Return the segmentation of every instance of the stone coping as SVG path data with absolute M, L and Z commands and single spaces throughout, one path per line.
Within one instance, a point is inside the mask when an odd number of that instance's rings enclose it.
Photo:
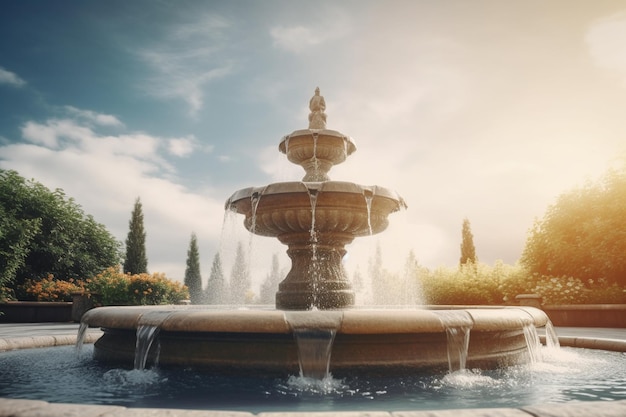
M 44 401 L 0 398 L 0 417 L 67 417 L 71 416 L 92 417 L 244 417 L 398 417 L 590 417 L 622 417 L 626 415 L 626 400 L 609 402 L 573 402 L 561 404 L 550 404 L 529 406 L 518 408 L 465 409 L 420 411 L 378 412 L 373 411 L 323 412 L 274 412 L 254 414 L 246 412 L 199 410 L 167 409 L 129 408 L 118 406 L 49 403 Z
M 293 328 L 335 328 L 338 334 L 386 334 L 409 333 L 437 333 L 446 331 L 446 325 L 453 325 L 459 321 L 464 325 L 468 321 L 473 331 L 485 331 L 519 329 L 523 325 L 533 325 L 540 327 L 546 325 L 548 318 L 541 310 L 531 307 L 518 307 L 484 308 L 480 306 L 445 309 L 366 309 L 303 311 L 289 311 L 258 309 L 198 309 L 181 306 L 132 306 L 128 307 L 103 307 L 90 310 L 83 317 L 83 321 L 91 326 L 118 329 L 135 329 L 139 323 L 149 324 L 153 321 L 164 331 L 209 332 L 263 333 L 286 334 L 291 333 Z

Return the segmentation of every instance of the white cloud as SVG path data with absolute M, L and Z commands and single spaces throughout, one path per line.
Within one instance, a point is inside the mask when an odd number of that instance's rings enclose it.
M 26 178 L 35 178 L 50 189 L 61 188 L 99 222 L 103 223 L 121 242 L 125 239 L 132 206 L 136 197 L 141 197 L 147 234 L 147 248 L 150 272 L 165 272 L 169 277 L 182 280 L 184 273 L 184 260 L 191 233 L 196 232 L 200 242 L 208 242 L 203 251 L 203 264 L 210 264 L 210 259 L 217 248 L 223 215 L 223 195 L 208 188 L 197 194 L 169 177 L 176 170 L 166 157 L 172 143 L 176 143 L 179 151 L 183 153 L 185 140 L 193 142 L 195 138 L 177 139 L 160 138 L 141 133 L 126 133 L 115 135 L 102 135 L 92 126 L 83 124 L 87 121 L 79 117 L 79 120 L 51 119 L 44 122 L 29 121 L 22 127 L 23 143 L 4 143 L 0 145 L 0 168 L 15 170 Z
M 21 87 L 27 84 L 25 80 L 24 80 L 16 74 L 1 67 L 0 68 L 0 84 L 8 84 L 15 87 Z
M 328 43 L 339 39 L 346 36 L 351 30 L 351 22 L 344 14 L 336 12 L 331 19 L 326 14 L 325 19 L 320 19 L 313 23 L 309 22 L 305 25 L 301 24 L 281 25 L 275 26 L 270 29 L 270 35 L 273 40 L 274 46 L 294 53 L 300 53 L 312 47 Z
M 122 122 L 116 117 L 112 115 L 94 112 L 95 111 L 79 109 L 68 105 L 63 108 L 71 115 L 94 124 L 102 126 L 120 127 L 124 126 Z
M 192 136 L 188 137 L 182 138 L 173 138 L 168 140 L 168 150 L 170 154 L 180 157 L 185 157 L 190 155 L 198 147 L 197 140 Z
M 218 54 L 226 47 L 225 30 L 230 27 L 230 23 L 220 16 L 207 15 L 207 16 L 196 17 L 194 21 L 169 28 L 162 39 L 151 47 L 145 48 L 136 53 L 150 68 L 152 75 L 147 77 L 148 81 L 142 87 L 146 93 L 155 97 L 168 100 L 177 99 L 186 102 L 189 108 L 190 115 L 195 116 L 203 106 L 205 98 L 205 89 L 209 83 L 217 79 L 223 78 L 232 72 L 233 65 L 230 59 L 222 60 Z

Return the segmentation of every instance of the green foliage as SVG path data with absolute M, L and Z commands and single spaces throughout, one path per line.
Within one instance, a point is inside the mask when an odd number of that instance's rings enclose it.
M 188 289 L 180 283 L 167 279 L 163 273 L 146 274 L 125 274 L 114 268 L 109 268 L 87 282 L 87 289 L 101 305 L 143 305 L 176 304 L 189 298 Z
M 201 304 L 204 300 L 202 289 L 202 280 L 200 270 L 199 252 L 195 233 L 192 233 L 189 248 L 187 253 L 186 270 L 185 269 L 184 284 L 188 287 L 190 294 L 190 299 L 192 304 Z
M 532 272 L 543 276 L 566 277 L 574 277 L 586 283 L 590 280 L 597 281 L 603 279 L 610 283 L 616 283 L 622 286 L 626 285 L 626 206 L 626 171 L 611 171 L 597 183 L 590 183 L 560 196 L 555 204 L 548 208 L 543 220 L 536 222 L 529 235 L 521 260 L 522 264 Z
M 515 297 L 520 294 L 536 294 L 542 297 L 543 304 L 601 304 L 626 302 L 626 287 L 605 280 L 584 282 L 578 278 L 545 276 L 530 272 L 521 265 L 510 266 L 498 261 L 493 267 L 484 264 L 466 265 L 459 268 L 439 268 L 433 271 L 422 269 L 419 274 L 426 303 L 440 305 L 444 304 L 485 305 L 517 304 Z
M 427 303 L 440 305 L 445 304 L 486 305 L 503 304 L 503 295 L 499 288 L 499 272 L 502 267 L 492 268 L 483 264 L 465 264 L 457 268 L 438 268 L 432 272 L 426 270 L 420 274 L 424 296 Z
M 460 265 L 464 265 L 470 263 L 476 263 L 477 259 L 473 240 L 473 236 L 469 220 L 465 218 L 462 225 L 462 242 L 460 247 L 461 251 L 460 261 Z
M 49 275 L 43 279 L 35 280 L 27 279 L 24 284 L 20 286 L 17 290 L 20 300 L 31 301 L 62 301 L 67 302 L 72 301 L 72 293 L 78 293 L 85 292 L 85 285 L 83 281 L 71 279 L 67 281 L 55 279 L 53 275 Z
M 43 301 L 72 301 L 72 293 L 80 293 L 92 296 L 98 305 L 144 305 L 177 304 L 189 297 L 188 289 L 178 282 L 167 279 L 164 274 L 157 273 L 151 274 L 138 274 L 132 275 L 122 273 L 117 267 L 110 267 L 93 277 L 85 280 L 60 280 L 51 275 L 45 278 L 36 280 L 28 280 L 17 289 L 18 299 L 22 300 Z
M 27 181 L 14 171 L 0 170 L 0 287 L 15 287 L 23 283 L 26 279 L 39 280 L 51 274 L 64 280 L 75 279 L 96 274 L 109 266 L 118 264 L 120 259 L 120 245 L 107 230 L 90 216 L 84 214 L 81 207 L 59 189 L 52 191 L 34 180 Z
M 145 243 L 146 239 L 146 235 L 143 222 L 144 218 L 142 210 L 142 206 L 139 197 L 135 202 L 129 223 L 129 230 L 126 241 L 126 254 L 123 269 L 125 273 L 136 274 L 147 273 L 147 259 Z

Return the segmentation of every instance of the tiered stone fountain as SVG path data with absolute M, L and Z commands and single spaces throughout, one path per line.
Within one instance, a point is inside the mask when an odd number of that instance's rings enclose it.
M 422 369 L 449 368 L 453 357 L 458 356 L 458 363 L 474 367 L 496 367 L 528 359 L 528 341 L 535 327 L 547 324 L 547 316 L 540 310 L 528 307 L 504 308 L 463 308 L 458 306 L 399 310 L 353 308 L 354 294 L 341 262 L 346 252 L 345 246 L 358 237 L 382 232 L 388 225 L 388 215 L 405 207 L 404 201 L 395 192 L 379 186 L 364 186 L 348 182 L 331 181 L 327 175 L 332 166 L 341 163 L 357 149 L 353 140 L 340 132 L 326 129 L 325 102 L 318 89 L 310 102 L 309 128 L 295 131 L 282 139 L 278 147 L 291 162 L 301 165 L 306 173 L 302 181 L 277 183 L 238 190 L 226 201 L 226 209 L 245 215 L 244 225 L 251 233 L 277 238 L 287 246 L 292 265 L 276 296 L 276 309 L 228 309 L 165 307 L 102 307 L 90 311 L 82 318 L 85 325 L 102 327 L 105 333 L 95 344 L 94 355 L 97 359 L 133 364 L 135 357 L 137 337 L 148 329 L 159 330 L 160 365 L 196 366 L 222 372 L 258 372 L 285 374 L 303 373 L 318 377 L 326 374 L 318 369 L 308 370 L 302 341 L 320 337 L 327 342 L 329 361 L 324 365 L 335 375 L 357 372 L 368 373 L 407 373 Z M 461 344 L 450 349 L 448 339 L 463 334 Z M 462 353 L 454 353 L 460 345 Z

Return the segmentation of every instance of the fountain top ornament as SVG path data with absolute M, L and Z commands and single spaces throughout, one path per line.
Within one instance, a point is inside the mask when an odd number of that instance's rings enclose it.
M 326 129 L 326 103 L 318 87 L 309 102 L 309 128 L 292 132 L 280 141 L 279 150 L 287 155 L 288 160 L 303 167 L 306 173 L 302 181 L 273 183 L 262 187 L 251 187 L 237 191 L 226 201 L 226 209 L 245 215 L 244 225 L 252 233 L 264 236 L 275 237 L 288 246 L 287 252 L 292 261 L 291 271 L 280 285 L 276 298 L 276 308 L 288 310 L 329 309 L 345 308 L 353 305 L 355 297 L 341 261 L 346 252 L 345 245 L 351 243 L 355 237 L 370 235 L 384 231 L 388 225 L 388 215 L 407 206 L 404 201 L 396 192 L 379 186 L 365 186 L 349 182 L 331 181 L 327 173 L 335 165 L 343 162 L 357 149 L 351 138 L 337 131 Z

